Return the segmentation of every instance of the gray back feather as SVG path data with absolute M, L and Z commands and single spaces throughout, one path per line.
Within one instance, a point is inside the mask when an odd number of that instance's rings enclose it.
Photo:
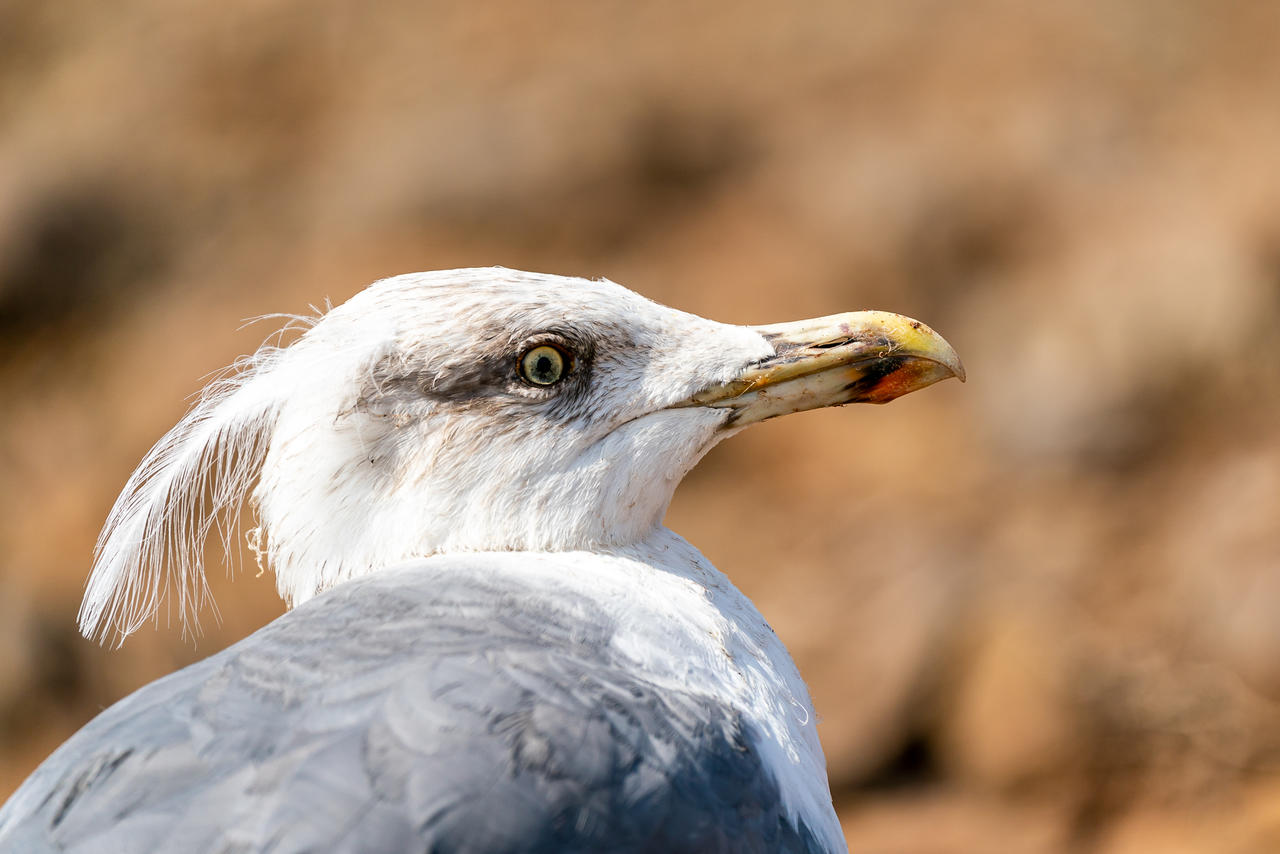
M 399 852 L 546 854 L 553 852 L 812 852 L 821 850 L 810 831 L 784 817 L 776 784 L 754 749 L 756 736 L 737 713 L 696 691 L 660 691 L 613 660 L 608 650 L 613 628 L 585 602 L 490 581 L 452 565 L 444 572 L 419 566 L 358 579 L 316 598 L 219 655 L 158 681 L 108 709 L 56 752 L 0 812 L 0 851 Z

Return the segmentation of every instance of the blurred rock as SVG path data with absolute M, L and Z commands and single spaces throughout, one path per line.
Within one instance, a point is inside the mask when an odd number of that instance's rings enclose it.
M 1046 854 L 1073 850 L 1059 810 L 1051 803 L 1023 802 L 1011 805 L 998 799 L 968 792 L 927 790 L 868 799 L 840 811 L 840 819 L 845 829 L 850 851 L 872 854 L 973 854 L 977 852 L 999 852 L 1003 854 Z
M 958 660 L 949 677 L 955 684 L 941 710 L 939 727 L 945 765 L 951 774 L 998 793 L 1024 795 L 1037 788 L 1069 792 L 1076 790 L 1085 775 L 1079 746 L 1086 733 L 1078 715 L 1072 683 L 1076 676 L 1070 641 L 1072 630 L 1054 610 L 1030 602 L 996 602 L 974 618 L 970 636 L 962 641 L 962 652 L 952 653 Z
M 124 189 L 107 182 L 82 181 L 73 186 L 49 189 L 33 188 L 23 207 L 8 212 L 14 232 L 0 235 L 0 331 L 0 358 L 32 337 L 58 334 L 85 335 L 96 324 L 111 320 L 108 313 L 145 294 L 145 287 L 162 269 L 169 249 L 161 223 L 143 213 L 136 199 L 130 199 Z
M 493 263 L 612 278 L 666 302 L 723 320 L 753 324 L 873 306 L 916 315 L 941 330 L 965 358 L 970 379 L 880 407 L 813 413 L 759 427 L 717 449 L 677 495 L 669 520 L 752 596 L 790 647 L 812 686 L 840 806 L 856 850 L 889 852 L 1276 851 L 1276 780 L 1280 778 L 1280 284 L 1280 5 L 1243 0 L 1056 4 L 885 2 L 789 4 L 457 3 L 243 0 L 173 9 L 165 0 L 0 5 L 0 658 L 1 786 L 11 787 L 84 719 L 132 688 L 237 639 L 280 611 L 270 577 L 214 578 L 221 614 L 194 648 L 163 622 L 114 653 L 79 642 L 71 626 L 97 528 L 133 464 L 178 416 L 203 377 L 263 340 L 265 328 L 236 329 L 244 317 L 340 301 L 373 279 L 409 270 Z
M 15 707 L 29 691 L 37 675 L 36 670 L 37 662 L 30 641 L 32 630 L 30 625 L 31 603 L 10 583 L 0 582 L 0 717 L 10 718 Z

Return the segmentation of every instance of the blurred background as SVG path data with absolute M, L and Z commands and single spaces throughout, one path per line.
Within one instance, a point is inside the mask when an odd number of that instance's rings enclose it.
M 244 318 L 340 302 L 377 277 L 415 270 L 491 264 L 613 279 L 667 304 L 729 322 L 766 323 L 870 307 L 906 312 L 936 327 L 960 350 L 971 376 L 882 407 L 820 411 L 759 426 L 715 450 L 679 490 L 668 520 L 751 595 L 787 643 L 814 691 L 836 804 L 855 852 L 982 852 L 1274 852 L 1280 849 L 1280 44 L 1280 4 L 1243 0 L 1089 0 L 1068 4 L 919 0 L 807 3 L 457 2 L 0 0 L 0 797 L 95 712 L 142 684 L 239 639 L 280 612 L 272 578 L 247 569 L 228 582 L 216 547 L 208 555 L 221 615 L 194 644 L 161 620 L 112 653 L 79 638 L 73 622 L 96 534 L 116 494 L 146 449 L 181 415 L 206 375 L 258 346 L 273 324 L 240 327 Z

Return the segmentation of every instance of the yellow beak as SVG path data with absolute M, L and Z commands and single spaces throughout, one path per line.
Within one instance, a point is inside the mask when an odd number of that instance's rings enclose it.
M 739 426 L 794 412 L 853 403 L 884 403 L 953 376 L 964 382 L 966 373 L 956 352 L 947 341 L 923 323 L 901 315 L 878 311 L 862 311 L 754 328 L 775 347 L 775 354 L 746 369 L 733 380 L 698 392 L 678 406 L 707 406 L 734 410 L 729 424 Z

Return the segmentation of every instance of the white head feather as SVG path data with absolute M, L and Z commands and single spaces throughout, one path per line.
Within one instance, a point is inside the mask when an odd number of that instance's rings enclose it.
M 258 518 L 261 550 L 286 601 L 293 606 L 336 584 L 411 559 L 449 551 L 586 549 L 638 542 L 658 527 L 678 481 L 725 432 L 726 410 L 670 407 L 710 383 L 726 381 L 774 350 L 756 330 L 717 323 L 658 305 L 612 283 L 489 268 L 404 275 L 379 282 L 327 313 L 287 348 L 265 347 L 207 390 L 195 407 L 147 454 L 113 508 L 100 539 L 79 619 L 85 635 L 125 637 L 153 615 L 166 590 L 173 588 L 183 620 L 191 620 L 208 592 L 199 554 L 214 523 L 226 525 L 248 495 Z M 515 368 L 521 351 L 548 340 L 575 356 L 574 375 L 551 391 L 521 383 Z

